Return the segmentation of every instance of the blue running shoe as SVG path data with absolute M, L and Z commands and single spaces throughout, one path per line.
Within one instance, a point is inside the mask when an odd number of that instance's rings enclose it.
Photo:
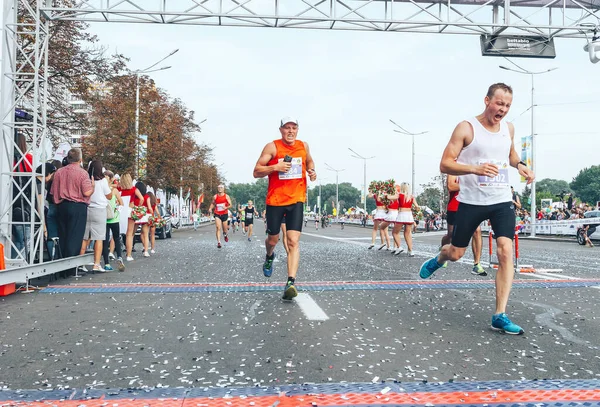
M 275 257 L 275 253 L 273 253 L 270 259 L 267 255 L 263 266 L 263 273 L 265 277 L 269 277 L 272 275 L 273 269 L 273 264 Z
M 491 329 L 495 331 L 499 331 L 503 333 L 514 335 L 519 335 L 524 334 L 524 330 L 519 326 L 513 323 L 508 317 L 505 313 L 502 313 L 493 315 L 492 320 Z
M 436 270 L 444 266 L 440 265 L 437 261 L 437 256 L 433 258 L 424 262 L 421 266 L 419 275 L 422 279 L 426 279 L 430 277 L 431 277 Z

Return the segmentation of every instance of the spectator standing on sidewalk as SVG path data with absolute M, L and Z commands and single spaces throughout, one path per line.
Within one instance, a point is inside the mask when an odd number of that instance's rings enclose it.
M 197 213 L 195 211 L 192 216 L 194 228 L 195 232 L 197 230 L 199 222 L 199 217 Z
M 114 175 L 111 171 L 105 171 L 105 176 L 112 192 L 112 196 L 108 203 L 114 216 L 110 219 L 106 219 L 106 230 L 105 239 L 102 250 L 103 257 L 106 271 L 112 271 L 113 269 L 110 264 L 109 251 L 111 244 L 111 232 L 112 234 L 112 240 L 114 240 L 114 247 L 117 254 L 117 265 L 119 271 L 123 272 L 125 268 L 122 256 L 122 249 L 120 233 L 120 212 L 118 209 L 123 206 L 123 202 L 119 193 Z
M 95 183 L 95 188 L 91 196 L 87 210 L 86 228 L 80 250 L 80 254 L 84 254 L 89 243 L 94 240 L 94 260 L 93 271 L 104 272 L 105 270 L 100 264 L 103 248 L 103 243 L 106 237 L 107 207 L 109 203 L 109 199 L 112 199 L 113 194 L 104 175 L 102 162 L 98 160 L 90 161 L 88 168 L 88 173 L 90 177 Z
M 55 174 L 51 189 L 51 193 L 58 208 L 58 228 L 59 242 L 63 258 L 79 255 L 81 248 L 81 243 L 85 234 L 87 218 L 87 208 L 95 188 L 95 182 L 81 166 L 82 162 L 82 154 L 80 149 L 74 148 L 67 153 L 67 165 L 59 169 Z

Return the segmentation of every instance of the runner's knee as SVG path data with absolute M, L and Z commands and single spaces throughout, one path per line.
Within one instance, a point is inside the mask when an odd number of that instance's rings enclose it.
M 513 253 L 512 246 L 512 240 L 508 238 L 504 237 L 499 237 L 497 240 L 497 252 L 496 252 L 498 259 L 500 263 L 511 261 Z

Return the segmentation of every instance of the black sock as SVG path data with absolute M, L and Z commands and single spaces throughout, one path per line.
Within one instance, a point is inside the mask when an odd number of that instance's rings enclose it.
M 274 259 L 274 252 L 269 256 L 270 255 L 266 255 L 266 257 L 269 261 L 270 260 Z
M 290 283 L 293 284 L 295 283 L 295 278 L 291 277 L 288 277 L 287 283 L 290 284 Z

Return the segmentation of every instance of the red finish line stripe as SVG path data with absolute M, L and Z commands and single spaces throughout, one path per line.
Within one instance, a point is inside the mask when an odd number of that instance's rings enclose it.
M 543 403 L 551 405 L 555 403 L 574 402 L 600 402 L 600 389 L 586 390 L 562 389 L 558 390 L 530 390 L 518 391 L 488 390 L 481 392 L 459 392 L 437 393 L 426 392 L 408 393 L 355 393 L 287 396 L 283 394 L 279 396 L 255 396 L 222 398 L 140 399 L 120 398 L 85 400 L 73 400 L 55 401 L 51 400 L 26 402 L 18 400 L 0 402 L 2 405 L 36 407 L 47 407 L 53 405 L 67 407 L 76 407 L 84 405 L 88 407 L 102 407 L 118 405 L 120 407 L 135 407 L 150 406 L 173 407 L 223 406 L 234 407 L 269 407 L 275 404 L 282 407 L 295 406 L 344 406 L 364 404 L 382 404 L 386 405 L 403 404 L 416 406 L 433 405 L 458 405 L 467 404 L 474 405 L 520 403 Z

